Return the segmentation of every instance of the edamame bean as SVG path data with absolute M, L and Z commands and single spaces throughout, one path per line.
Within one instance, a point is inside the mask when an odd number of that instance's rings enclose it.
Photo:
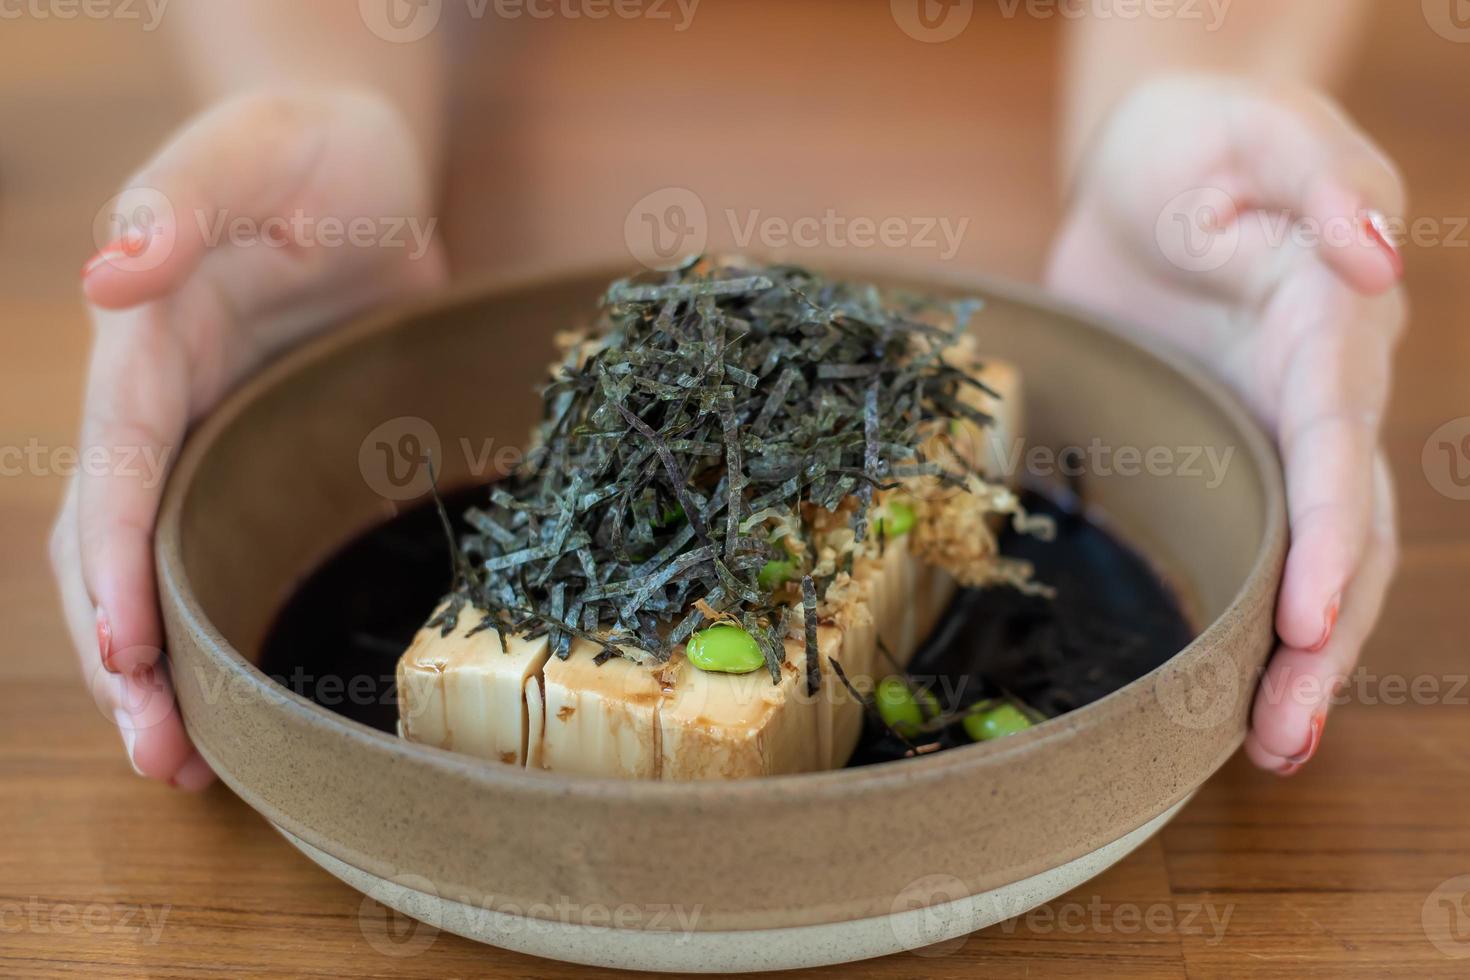
M 760 647 L 752 636 L 740 627 L 725 623 L 720 623 L 695 633 L 689 640 L 686 647 L 686 657 L 697 668 L 707 671 L 739 674 L 748 673 L 764 667 L 765 659 Z
M 986 710 L 969 713 L 963 718 L 963 727 L 973 741 L 988 741 L 1016 733 L 1031 727 L 1031 722 L 1014 704 L 1004 703 Z
M 905 737 L 914 736 L 929 718 L 937 717 L 940 712 L 938 702 L 930 692 L 922 688 L 913 689 L 903 677 L 891 676 L 880 681 L 875 692 L 875 700 L 880 716 L 888 727 Z
M 886 538 L 895 538 L 910 532 L 916 521 L 915 512 L 909 504 L 894 499 L 884 505 L 875 524 L 876 531 Z
M 786 583 L 799 577 L 798 567 L 794 561 L 788 560 L 774 560 L 766 563 L 758 574 L 758 585 L 761 590 L 768 592 L 773 591 Z
M 662 513 L 656 516 L 652 523 L 655 528 L 661 528 L 672 527 L 685 521 L 687 517 L 682 504 L 676 503 L 665 508 Z

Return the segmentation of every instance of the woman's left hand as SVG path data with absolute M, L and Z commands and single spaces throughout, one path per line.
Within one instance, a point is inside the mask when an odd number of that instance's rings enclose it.
M 1217 77 L 1173 77 L 1142 85 L 1115 111 L 1079 168 L 1074 198 L 1051 258 L 1047 281 L 1055 292 L 1140 327 L 1146 338 L 1181 350 L 1238 392 L 1276 439 L 1284 461 L 1291 539 L 1276 615 L 1278 645 L 1257 692 L 1245 750 L 1257 766 L 1290 775 L 1318 748 L 1331 699 L 1352 670 L 1380 610 L 1398 555 L 1393 494 L 1378 435 L 1389 391 L 1391 355 L 1406 319 L 1401 260 L 1382 216 L 1403 214 L 1403 185 L 1392 163 L 1331 103 L 1319 95 Z

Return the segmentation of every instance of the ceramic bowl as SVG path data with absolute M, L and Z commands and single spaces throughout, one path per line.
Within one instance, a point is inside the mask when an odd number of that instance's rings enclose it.
M 468 447 L 518 446 L 538 412 L 531 388 L 553 356 L 552 332 L 584 321 L 613 272 L 486 283 L 353 324 L 283 358 L 236 393 L 193 434 L 171 479 L 156 535 L 168 648 L 181 711 L 194 742 L 226 784 L 329 872 L 416 918 L 486 942 L 572 962 L 688 972 L 782 968 L 848 961 L 930 944 L 1024 912 L 1093 876 L 1147 839 L 1236 750 L 1245 732 L 1254 679 L 1272 649 L 1273 609 L 1286 540 L 1281 476 L 1272 447 L 1233 398 L 1184 363 L 1133 346 L 1117 330 L 1025 289 L 962 278 L 909 283 L 939 294 L 983 296 L 989 307 L 975 320 L 983 351 L 1015 361 L 1025 374 L 1028 452 L 1105 445 L 1114 463 L 1090 467 L 1088 499 L 1177 586 L 1201 628 L 1197 639 L 1160 668 L 1101 700 L 1004 740 L 867 768 L 732 782 L 666 783 L 571 777 L 492 764 L 399 740 L 312 703 L 266 677 L 254 663 L 272 618 L 292 586 L 333 550 L 424 489 L 390 464 L 393 447 L 432 444 L 443 486 L 466 483 L 485 454 Z

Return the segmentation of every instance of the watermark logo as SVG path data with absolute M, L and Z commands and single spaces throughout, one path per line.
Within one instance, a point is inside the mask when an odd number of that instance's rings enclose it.
M 705 252 L 715 230 L 738 249 L 774 253 L 792 250 L 907 250 L 933 252 L 943 262 L 957 257 L 970 224 L 970 217 L 848 214 L 833 207 L 794 217 L 767 213 L 759 208 L 724 208 L 718 213 L 724 224 L 713 228 L 705 202 L 688 188 L 670 187 L 652 192 L 636 202 L 625 217 L 624 236 L 629 252 L 643 266 L 660 272 L 679 267 L 690 257 Z
M 553 19 L 602 21 L 607 19 L 663 21 L 669 23 L 677 34 L 687 31 L 692 25 L 700 0 L 463 0 L 463 16 L 475 22 L 492 16 L 500 20 L 513 21 L 525 19 L 544 21 Z M 359 0 L 359 13 L 365 25 L 375 36 L 392 43 L 413 43 L 424 38 L 440 24 L 444 10 L 444 0 Z
M 94 217 L 92 230 L 94 243 L 101 259 L 114 268 L 126 272 L 144 272 L 156 268 L 164 262 L 172 252 L 176 234 L 175 213 L 171 201 L 159 190 L 149 187 L 133 187 L 116 194 L 100 207 Z
M 359 931 L 373 949 L 383 956 L 399 959 L 421 955 L 435 943 L 442 928 L 442 901 L 433 883 L 419 875 L 401 874 L 388 879 L 380 879 L 366 891 L 359 907 L 358 920 Z
M 1207 32 L 1217 32 L 1225 22 L 1232 0 L 995 0 L 996 11 L 1003 19 L 1012 20 L 1022 17 L 1038 20 L 1053 19 L 1107 21 L 1171 20 L 1197 23 Z M 926 43 L 942 43 L 956 38 L 967 29 L 974 15 L 974 0 L 890 0 L 890 10 L 895 23 L 911 38 Z
M 1013 19 L 1020 15 L 1042 20 L 1061 18 L 1072 20 L 1119 21 L 1133 22 L 1141 20 L 1199 22 L 1205 31 L 1213 33 L 1222 27 L 1233 0 L 996 0 L 1002 16 L 1007 19 Z
M 1190 730 L 1206 730 L 1225 724 L 1237 715 L 1243 689 L 1237 672 L 1227 659 L 1198 658 L 1189 668 L 1166 666 L 1159 671 L 1155 683 L 1155 695 L 1166 716 L 1177 725 Z
M 0 902 L 0 935 L 24 934 L 64 936 L 97 935 L 132 937 L 144 945 L 157 945 L 172 909 L 171 905 L 147 905 L 97 902 L 87 903 L 57 902 L 37 896 L 30 896 L 22 900 L 7 899 Z
M 410 260 L 418 260 L 429 251 L 437 225 L 437 217 L 421 218 L 415 215 L 381 216 L 357 215 L 347 218 L 334 215 L 315 215 L 298 208 L 291 212 L 260 219 L 223 209 L 210 213 L 199 209 L 194 215 L 197 228 L 206 247 L 211 249 L 226 245 L 238 248 L 262 247 L 274 249 L 299 248 L 340 248 L 405 250 Z
M 411 43 L 423 39 L 438 25 L 443 12 L 443 0 L 358 0 L 359 13 L 363 22 L 373 34 L 383 40 L 393 43 Z
M 1368 250 L 1388 249 L 1399 255 L 1408 243 L 1419 249 L 1470 249 L 1470 215 L 1422 215 L 1412 218 L 1366 209 L 1324 217 L 1256 209 L 1237 200 L 1219 187 L 1194 187 L 1175 196 L 1162 206 L 1155 221 L 1155 242 L 1162 256 L 1176 268 L 1189 272 L 1210 273 L 1225 267 L 1236 255 L 1243 241 L 1248 241 L 1253 249 L 1310 251 L 1315 249 L 1356 247 Z
M 930 874 L 912 881 L 895 896 L 890 908 L 889 926 L 900 945 L 920 956 L 933 957 L 951 955 L 964 945 L 970 931 L 972 918 L 967 908 L 955 904 L 971 896 L 971 890 L 957 877 L 946 874 Z
M 368 433 L 359 446 L 358 459 L 360 471 L 369 488 L 387 500 L 404 501 L 416 499 L 430 492 L 432 465 L 443 458 L 441 440 L 435 427 L 425 419 L 415 416 L 400 416 L 383 422 Z
M 1222 268 L 1234 257 L 1240 241 L 1240 230 L 1236 219 L 1236 206 L 1229 194 L 1217 188 L 1196 188 L 1177 195 L 1165 204 L 1156 221 L 1155 234 L 1156 243 L 1167 261 L 1186 272 L 1209 272 Z
M 1019 932 L 1041 936 L 1056 935 L 1169 935 L 1201 937 L 1205 946 L 1216 946 L 1223 942 L 1235 909 L 1234 903 L 1219 905 L 1212 901 L 1196 902 L 1158 902 L 1145 905 L 1130 902 L 1116 903 L 1106 901 L 1100 894 L 1092 894 L 1086 902 L 1075 900 L 1057 900 L 1026 910 L 1017 910 L 996 928 L 999 932 L 1009 935 Z
M 1424 18 L 1431 29 L 1442 38 L 1457 43 L 1470 43 L 1470 0 L 1422 0 L 1421 6 Z
M 1449 421 L 1437 428 L 1427 439 L 1421 452 L 1421 465 L 1426 478 L 1433 489 L 1444 497 L 1461 501 L 1470 500 L 1470 415 Z
M 895 22 L 904 33 L 915 40 L 925 43 L 943 43 L 954 39 L 964 32 L 971 22 L 974 12 L 974 0 L 890 0 L 891 14 Z
M 73 477 L 80 474 L 90 477 L 115 477 L 136 480 L 145 488 L 152 489 L 161 485 L 172 462 L 173 448 L 169 446 L 117 445 L 111 446 L 96 444 L 82 448 L 72 445 L 49 445 L 32 436 L 24 444 L 0 445 L 0 477 Z
M 834 208 L 827 208 L 819 215 L 807 215 L 792 219 L 763 213 L 759 208 L 742 213 L 736 209 L 725 209 L 724 216 L 735 245 L 743 250 L 755 247 L 769 252 L 790 249 L 864 250 L 879 247 L 890 250 L 905 249 L 936 252 L 940 261 L 951 261 L 958 253 L 970 223 L 969 217 L 914 216 L 888 215 L 880 217 L 842 214 Z
M 1421 921 L 1426 937 L 1444 955 L 1452 959 L 1470 959 L 1470 875 L 1462 875 L 1444 881 L 1429 894 L 1421 909 Z
M 170 0 L 0 0 L 0 20 L 17 20 L 21 19 L 70 21 L 78 19 L 99 20 L 135 21 L 141 23 L 143 32 L 151 32 L 158 29 Z
M 646 195 L 633 205 L 625 218 L 624 233 L 625 244 L 633 258 L 646 268 L 657 271 L 667 271 L 681 266 L 688 257 L 704 252 L 708 242 L 708 215 L 702 199 L 692 190 L 681 187 L 666 187 Z

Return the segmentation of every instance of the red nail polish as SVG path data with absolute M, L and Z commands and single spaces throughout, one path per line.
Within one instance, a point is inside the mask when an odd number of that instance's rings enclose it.
M 1368 238 L 1378 246 L 1389 259 L 1397 279 L 1402 279 L 1405 270 L 1404 262 L 1398 247 L 1388 235 L 1386 220 L 1379 211 L 1371 211 L 1363 220 L 1363 227 Z
M 96 628 L 100 657 L 105 668 L 112 672 L 116 672 L 111 662 L 111 633 L 110 624 L 102 607 L 98 606 L 97 611 Z
M 1325 724 L 1325 714 L 1320 713 L 1313 716 L 1311 721 L 1309 739 L 1302 751 L 1295 755 L 1288 758 L 1287 763 L 1292 766 L 1299 767 L 1311 759 L 1319 745 Z
M 1288 761 L 1274 771 L 1279 775 L 1285 777 L 1294 775 L 1301 769 L 1301 764 L 1295 763 Z
M 1324 628 L 1320 638 L 1313 646 L 1309 648 L 1309 652 L 1319 652 L 1324 649 L 1330 639 L 1339 615 L 1340 605 L 1340 594 L 1333 597 L 1324 613 Z

